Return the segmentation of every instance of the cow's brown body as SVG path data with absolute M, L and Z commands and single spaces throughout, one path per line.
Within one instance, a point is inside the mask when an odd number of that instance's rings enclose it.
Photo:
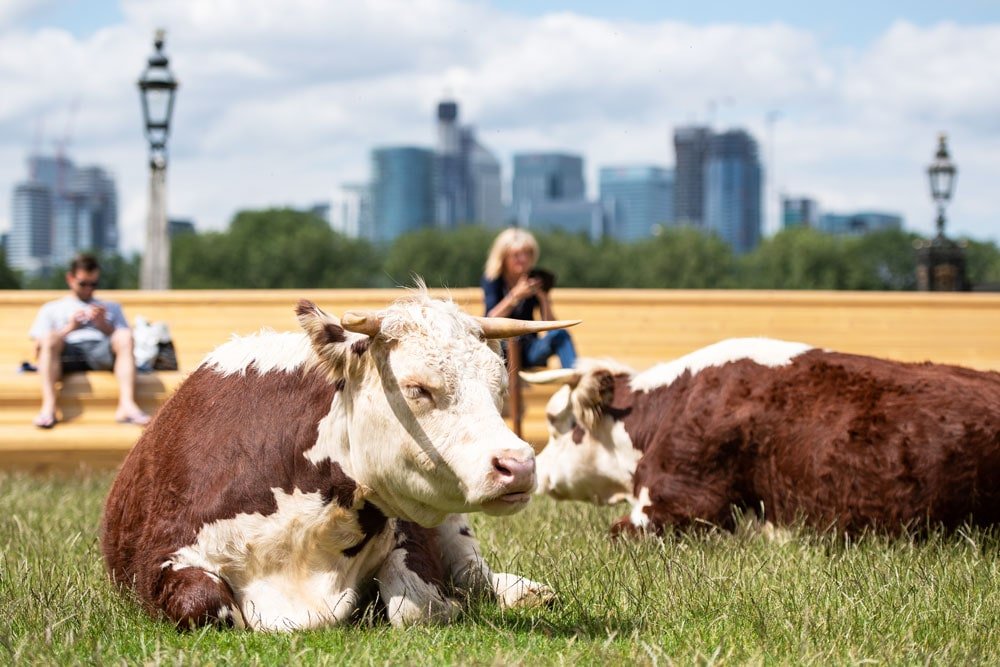
M 1000 524 L 1000 374 L 932 363 L 912 364 L 806 348 L 770 365 L 731 355 L 717 363 L 673 372 L 663 384 L 649 380 L 655 369 L 637 376 L 614 369 L 602 370 L 599 364 L 578 378 L 571 401 L 578 415 L 566 437 L 579 448 L 599 442 L 636 449 L 639 457 L 632 476 L 633 513 L 619 521 L 615 530 L 680 528 L 698 521 L 731 527 L 734 507 L 761 511 L 769 521 L 785 524 L 801 519 L 817 528 L 857 533 L 871 529 L 890 532 L 936 525 L 953 528 L 965 522 L 980 525 Z M 546 451 L 539 456 L 539 476 L 552 488 L 574 488 L 565 471 L 562 480 L 548 482 Z M 562 459 L 573 453 L 566 439 L 554 438 L 548 446 L 563 442 Z M 592 482 L 579 478 L 575 487 Z M 598 419 L 587 418 L 586 406 Z

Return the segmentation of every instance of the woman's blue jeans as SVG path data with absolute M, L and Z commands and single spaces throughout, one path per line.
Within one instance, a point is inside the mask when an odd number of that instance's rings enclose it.
M 569 333 L 563 329 L 557 329 L 537 337 L 532 341 L 522 347 L 522 367 L 530 367 L 545 366 L 549 357 L 556 354 L 559 358 L 563 368 L 573 368 L 577 357 L 575 349 Z

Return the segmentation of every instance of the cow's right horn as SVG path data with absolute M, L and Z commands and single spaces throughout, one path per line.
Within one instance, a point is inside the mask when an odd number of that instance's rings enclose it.
M 373 337 L 378 334 L 381 326 L 381 315 L 375 312 L 367 311 L 350 311 L 344 313 L 340 321 L 342 327 L 346 330 L 367 335 Z
M 574 386 L 579 382 L 581 375 L 578 370 L 570 368 L 563 369 L 553 369 L 535 372 L 527 372 L 523 371 L 519 372 L 520 377 L 525 381 L 532 384 L 552 384 L 560 382 Z
M 499 317 L 476 317 L 481 325 L 486 338 L 491 339 L 510 338 L 530 333 L 535 333 L 574 326 L 582 321 L 580 320 L 546 321 L 523 320 Z

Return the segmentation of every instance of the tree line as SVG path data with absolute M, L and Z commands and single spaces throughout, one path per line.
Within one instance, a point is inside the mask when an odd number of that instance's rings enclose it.
M 765 240 L 752 252 L 738 257 L 721 238 L 689 228 L 668 228 L 659 236 L 633 244 L 607 239 L 594 243 L 584 236 L 560 232 L 535 232 L 541 248 L 539 265 L 556 273 L 559 286 L 593 288 L 911 290 L 916 288 L 916 234 L 900 230 L 877 232 L 855 237 L 839 237 L 804 228 L 784 230 Z M 386 248 L 338 234 L 324 221 L 310 213 L 286 208 L 238 212 L 227 230 L 176 236 L 171 247 L 171 285 L 177 289 L 368 288 L 410 285 L 421 276 L 429 287 L 466 287 L 479 285 L 484 261 L 497 230 L 471 225 L 448 231 L 428 229 L 402 236 Z M 968 278 L 973 285 L 1000 284 L 1000 250 L 995 243 L 965 240 Z M 102 257 L 102 289 L 137 289 L 140 255 Z M 3 262 L 0 266 L 0 288 L 64 288 L 63 272 L 27 281 Z

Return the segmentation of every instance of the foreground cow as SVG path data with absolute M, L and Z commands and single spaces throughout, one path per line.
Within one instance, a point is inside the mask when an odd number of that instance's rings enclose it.
M 232 340 L 209 355 L 162 408 L 125 461 L 107 500 L 102 528 L 102 549 L 110 575 L 120 585 L 132 588 L 151 613 L 162 614 L 183 627 L 214 623 L 270 630 L 321 627 L 348 619 L 365 600 L 379 597 L 393 625 L 452 618 L 459 606 L 447 593 L 496 595 L 503 605 L 529 604 L 552 595 L 544 586 L 515 576 L 491 573 L 460 512 L 479 511 L 502 516 L 524 508 L 536 483 L 532 448 L 508 431 L 499 413 L 507 378 L 495 338 L 568 324 L 476 318 L 461 313 L 454 303 L 432 300 L 422 292 L 378 313 L 347 313 L 340 322 L 304 300 L 297 307 L 298 320 L 307 333 L 266 333 Z
M 612 532 L 684 527 L 698 521 L 732 528 L 734 507 L 763 512 L 768 521 L 786 524 L 800 518 L 815 527 L 854 533 L 872 529 L 893 533 L 906 526 L 1000 523 L 1000 374 L 937 364 L 910 364 L 815 349 L 801 344 L 764 339 L 734 339 L 718 343 L 637 375 L 622 366 L 595 362 L 575 370 L 523 374 L 526 380 L 538 383 L 565 381 L 547 405 L 550 440 L 537 459 L 540 491 L 558 498 L 607 503 L 632 500 L 633 512 L 617 521 Z

